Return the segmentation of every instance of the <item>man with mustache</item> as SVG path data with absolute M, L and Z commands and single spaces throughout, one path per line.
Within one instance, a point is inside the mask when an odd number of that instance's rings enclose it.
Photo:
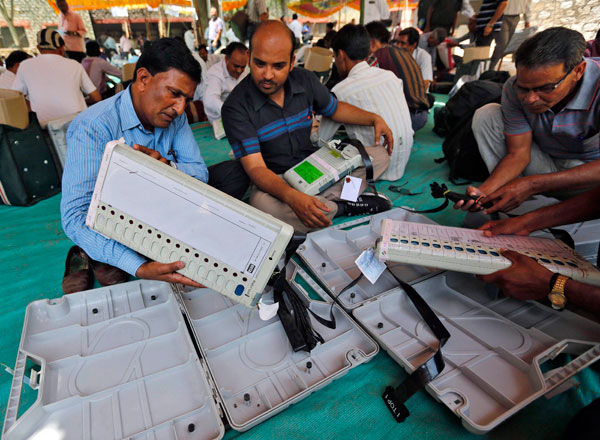
M 130 249 L 91 230 L 85 225 L 85 221 L 105 146 L 110 141 L 124 138 L 126 144 L 164 163 L 169 163 L 181 171 L 203 182 L 208 181 L 208 172 L 184 113 L 185 104 L 191 100 L 200 77 L 200 67 L 183 42 L 167 37 L 155 42 L 147 43 L 137 63 L 132 84 L 125 90 L 111 98 L 100 102 L 77 116 L 70 125 L 67 135 L 67 155 L 62 183 L 63 194 L 61 204 L 62 225 L 65 232 L 83 251 L 80 258 L 72 251 L 75 260 L 84 260 L 79 270 L 70 270 L 69 260 L 62 287 L 66 294 L 90 288 L 91 273 L 87 268 L 90 264 L 100 284 L 109 285 L 126 281 L 130 274 L 140 278 L 182 283 L 197 286 L 198 284 L 176 272 L 184 267 L 184 263 L 180 261 L 164 264 L 150 261 Z
M 579 32 L 562 27 L 555 27 L 536 34 L 521 45 L 515 56 L 517 74 L 505 83 L 501 104 L 490 104 L 479 109 L 474 115 L 472 127 L 482 157 L 491 176 L 477 188 L 468 186 L 467 193 L 479 201 L 457 202 L 456 208 L 476 210 L 490 201 L 494 205 L 483 213 L 513 210 L 533 195 L 543 193 L 565 198 L 600 184 L 600 58 L 584 58 L 585 40 Z
M 257 29 L 251 41 L 250 60 L 251 75 L 247 76 L 231 93 L 223 106 L 221 114 L 228 140 L 237 160 L 234 164 L 239 163 L 253 184 L 250 193 L 250 204 L 292 225 L 296 231 L 305 231 L 329 226 L 333 217 L 346 215 L 372 214 L 390 209 L 391 205 L 388 199 L 381 196 L 362 194 L 355 203 L 340 201 L 341 181 L 314 198 L 294 189 L 279 176 L 317 150 L 310 142 L 310 134 L 313 118 L 313 110 L 339 123 L 370 126 L 374 127 L 374 147 L 367 147 L 367 151 L 373 159 L 374 179 L 378 178 L 387 168 L 392 150 L 393 137 L 390 129 L 381 117 L 338 100 L 321 84 L 315 74 L 300 68 L 294 68 L 294 36 L 287 26 L 279 21 L 272 20 L 261 24 Z M 364 177 L 366 172 L 363 166 L 352 174 Z M 383 135 L 387 150 L 378 144 Z M 363 181 L 362 190 L 367 186 Z

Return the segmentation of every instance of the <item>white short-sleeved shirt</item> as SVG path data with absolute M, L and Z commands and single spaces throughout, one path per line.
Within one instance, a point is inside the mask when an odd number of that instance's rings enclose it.
M 433 81 L 433 73 L 431 55 L 425 50 L 419 47 L 416 47 L 412 54 L 420 69 L 422 74 L 423 80 L 428 81 L 426 80 Z
M 209 21 L 208 26 L 209 31 L 208 32 L 208 38 L 210 41 L 215 40 L 218 34 L 219 30 L 223 31 L 224 27 L 224 23 L 222 19 L 220 17 L 216 17 L 213 21 L 212 17 Z
M 6 69 L 2 68 L 0 68 L 0 89 L 11 89 L 13 83 L 16 76 L 14 73 Z
M 42 128 L 49 121 L 85 110 L 87 106 L 84 97 L 97 89 L 88 76 L 81 64 L 74 60 L 68 59 L 56 54 L 43 54 L 37 57 L 28 59 L 20 64 L 12 89 L 21 91 L 30 102 L 32 110 L 36 113 Z
M 386 0 L 366 0 L 365 4 L 364 13 L 364 23 L 367 24 L 373 21 L 377 21 L 386 20 L 390 18 L 390 14 L 389 7 Z
M 288 25 L 289 29 L 293 32 L 296 38 L 301 40 L 302 38 L 302 24 L 297 20 L 292 20 Z

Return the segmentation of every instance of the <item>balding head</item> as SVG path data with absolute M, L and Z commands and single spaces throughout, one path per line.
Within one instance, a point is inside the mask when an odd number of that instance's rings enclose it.
M 279 21 L 272 20 L 261 23 L 257 28 L 251 41 L 250 52 L 250 67 L 252 80 L 262 93 L 269 96 L 276 102 L 283 106 L 284 91 L 283 87 L 293 66 L 294 35 L 287 26 Z
M 279 20 L 267 20 L 269 21 L 262 22 L 256 29 L 251 40 L 250 46 L 250 50 L 252 53 L 253 47 L 260 48 L 266 47 L 286 49 L 289 54 L 291 59 L 293 55 L 295 47 L 295 37 L 290 28 Z

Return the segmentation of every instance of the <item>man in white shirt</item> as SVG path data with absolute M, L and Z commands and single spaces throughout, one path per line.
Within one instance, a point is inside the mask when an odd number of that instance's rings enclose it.
M 58 21 L 58 25 L 59 32 L 63 35 L 66 47 L 66 55 L 70 58 L 80 62 L 85 58 L 84 43 L 84 37 L 86 30 L 80 15 L 70 10 L 66 0 L 57 0 L 56 5 L 60 12 Z
M 123 58 L 127 58 L 128 55 L 132 48 L 132 43 L 131 41 L 123 31 L 121 38 L 120 39 L 120 48 L 121 54 Z
M 65 58 L 65 44 L 58 32 L 50 29 L 43 29 L 37 34 L 39 56 L 23 61 L 20 66 L 12 88 L 22 92 L 30 104 L 31 108 L 36 114 L 41 126 L 45 127 L 47 122 L 64 116 L 78 113 L 87 108 L 83 94 L 89 95 L 93 102 L 101 101 L 101 96 L 81 65 L 77 61 Z
M 499 35 L 496 39 L 496 46 L 490 61 L 489 70 L 494 70 L 498 62 L 503 56 L 506 47 L 514 34 L 520 19 L 521 13 L 524 17 L 525 21 L 525 28 L 529 27 L 530 4 L 532 0 L 509 0 L 502 18 L 502 24 Z
M 225 50 L 225 59 L 220 62 L 209 69 L 207 77 L 203 103 L 205 112 L 209 121 L 211 123 L 221 118 L 221 108 L 230 93 L 241 80 L 245 77 L 247 73 L 246 69 L 249 57 L 247 48 L 241 43 L 236 42 L 230 44 Z
M 223 31 L 224 27 L 224 23 L 222 19 L 217 15 L 217 10 L 214 6 L 210 10 L 210 18 L 208 25 L 208 35 L 209 53 L 214 53 L 221 45 L 221 38 Z
M 445 29 L 441 28 L 437 28 L 432 31 L 425 33 L 420 36 L 418 46 L 427 52 L 431 56 L 431 60 L 432 70 L 434 69 L 437 61 L 437 54 L 438 46 L 447 38 L 447 33 Z
M 397 46 L 404 48 L 410 52 L 420 68 L 427 91 L 433 79 L 433 72 L 431 56 L 428 52 L 418 46 L 419 40 L 419 32 L 414 28 L 407 28 L 400 31 L 397 35 Z
M 195 39 L 194 32 L 190 29 L 188 29 L 184 34 L 184 41 L 189 50 L 193 53 L 195 50 Z
M 265 0 L 248 0 L 245 9 L 245 11 L 248 16 L 247 33 L 246 38 L 247 36 L 248 41 L 251 41 L 254 31 L 259 24 L 264 21 L 268 20 L 269 15 Z
M 378 21 L 387 20 L 390 18 L 390 14 L 389 7 L 386 0 L 366 0 L 365 4 L 364 13 L 364 23 L 365 25 L 373 21 Z
M 21 62 L 32 57 L 25 52 L 18 50 L 12 52 L 5 60 L 5 69 L 0 70 L 0 89 L 11 89 L 19 67 Z
M 292 17 L 292 21 L 288 24 L 288 26 L 293 33 L 298 43 L 302 41 L 302 25 L 298 20 L 298 16 L 295 12 Z
M 348 24 L 338 32 L 332 43 L 335 56 L 335 65 L 340 77 L 345 78 L 330 90 L 339 100 L 351 104 L 363 110 L 374 113 L 382 117 L 392 131 L 394 147 L 387 170 L 378 178 L 385 180 L 396 180 L 402 177 L 411 152 L 414 133 L 411 124 L 411 119 L 401 80 L 393 72 L 375 67 L 370 67 L 365 60 L 369 54 L 370 36 L 363 26 Z M 344 124 L 349 136 L 358 139 L 366 146 L 372 145 L 374 133 L 372 126 Z M 319 129 L 319 137 L 327 142 L 332 138 L 341 124 L 323 116 Z

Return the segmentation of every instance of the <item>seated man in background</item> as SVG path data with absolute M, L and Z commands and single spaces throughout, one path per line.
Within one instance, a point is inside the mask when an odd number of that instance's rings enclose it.
M 400 31 L 397 36 L 397 46 L 408 50 L 409 52 L 417 63 L 420 69 L 426 89 L 428 90 L 430 85 L 433 80 L 433 72 L 431 55 L 421 47 L 418 47 L 419 41 L 419 34 L 416 29 L 411 27 L 412 28 L 407 28 Z
M 165 264 L 149 261 L 134 251 L 89 229 L 85 222 L 105 146 L 110 141 L 123 138 L 126 144 L 165 163 L 171 162 L 179 170 L 205 183 L 208 178 L 207 169 L 186 118 L 183 114 L 186 102 L 191 99 L 200 76 L 199 66 L 183 42 L 174 39 L 164 38 L 146 45 L 136 66 L 133 82 L 127 89 L 79 114 L 70 125 L 67 135 L 67 155 L 62 183 L 61 217 L 64 231 L 84 252 L 82 256 L 86 262 L 86 267 L 91 266 L 100 284 L 109 285 L 126 281 L 130 274 L 140 278 L 182 283 L 197 286 L 194 282 L 176 272 L 184 267 L 184 263 L 180 261 Z M 63 280 L 63 291 L 70 293 L 88 288 L 92 280 L 90 271 L 70 273 L 70 261 L 67 261 L 67 271 Z
M 47 122 L 59 118 L 77 113 L 87 108 L 84 94 L 89 96 L 92 102 L 97 102 L 102 99 L 100 94 L 80 63 L 74 60 L 65 58 L 66 49 L 63 39 L 56 31 L 49 29 L 43 29 L 37 34 L 39 56 L 23 61 L 18 71 L 12 88 L 22 92 L 30 104 L 31 110 L 36 113 L 41 126 L 45 127 Z
M 441 28 L 437 28 L 432 31 L 422 34 L 419 39 L 419 47 L 426 51 L 431 57 L 432 70 L 435 70 L 436 65 L 437 61 L 438 46 L 446 39 L 447 33 L 445 29 Z
M 104 100 L 114 94 L 114 88 L 108 89 L 106 75 L 109 74 L 122 79 L 122 74 L 121 70 L 100 57 L 100 47 L 98 43 L 93 40 L 86 41 L 86 51 L 87 57 L 82 60 L 82 65 Z
M 381 22 L 371 22 L 365 26 L 370 36 L 370 56 L 368 61 L 369 65 L 392 71 L 396 76 L 402 80 L 404 89 L 404 94 L 409 108 L 412 126 L 414 132 L 420 129 L 427 123 L 429 104 L 425 84 L 418 65 L 407 50 L 397 47 L 388 44 L 390 34 L 385 25 Z
M 411 152 L 414 132 L 411 127 L 409 110 L 404 95 L 402 81 L 389 71 L 369 66 L 365 61 L 369 53 L 370 41 L 369 34 L 363 26 L 347 24 L 341 29 L 333 40 L 332 46 L 335 56 L 335 67 L 343 80 L 330 90 L 339 100 L 379 115 L 387 122 L 391 129 L 395 145 L 388 168 L 379 178 L 385 180 L 396 180 L 402 177 Z M 358 125 L 344 124 L 350 138 L 358 139 L 365 145 L 371 145 L 374 135 L 372 127 Z M 341 124 L 324 117 L 319 125 L 319 137 L 328 142 L 335 134 Z
M 600 184 L 600 94 L 597 89 L 600 78 L 600 60 L 592 58 L 584 59 L 585 40 L 579 32 L 562 27 L 555 27 L 536 34 L 521 45 L 515 55 L 517 75 L 505 82 L 501 104 L 489 104 L 477 110 L 473 118 L 472 129 L 482 157 L 491 176 L 477 188 L 468 186 L 467 194 L 482 198 L 475 208 L 479 209 L 482 203 L 493 202 L 493 206 L 483 212 L 511 211 L 533 195 L 543 193 L 561 197 L 571 196 L 580 191 Z M 473 207 L 474 201 L 460 202 L 455 205 L 467 210 Z
M 5 60 L 5 69 L 0 70 L 0 89 L 11 89 L 18 70 L 21 62 L 31 57 L 32 56 L 21 50 L 17 50 L 12 52 Z
M 231 92 L 243 79 L 247 74 L 246 69 L 248 62 L 248 49 L 242 43 L 236 42 L 228 45 L 225 51 L 225 59 L 208 70 L 206 85 L 204 89 L 203 99 L 204 109 L 208 119 L 211 123 L 221 118 L 221 107 Z
M 523 300 L 545 299 L 551 291 L 562 293 L 563 297 L 555 295 L 549 298 L 554 306 L 561 308 L 568 302 L 572 303 L 600 318 L 600 287 L 590 285 L 562 275 L 556 275 L 529 257 L 514 251 L 507 250 L 502 252 L 505 257 L 511 260 L 513 264 L 509 268 L 487 275 L 479 277 L 484 281 L 497 284 L 504 294 Z M 501 234 L 510 234 L 527 235 L 534 231 L 557 226 L 600 218 L 600 188 L 595 188 L 558 204 L 542 208 L 520 216 L 502 220 L 489 222 L 480 227 L 486 236 L 493 236 Z
M 393 145 L 393 137 L 390 129 L 381 117 L 337 100 L 319 81 L 315 74 L 300 68 L 293 68 L 294 35 L 282 22 L 273 20 L 262 24 L 257 28 L 251 41 L 250 62 L 251 75 L 245 78 L 232 92 L 223 106 L 222 113 L 226 134 L 238 162 L 230 161 L 241 166 L 253 184 L 250 195 L 251 205 L 293 226 L 296 231 L 303 232 L 332 225 L 331 219 L 337 216 L 348 215 L 372 214 L 389 209 L 392 205 L 387 198 L 374 195 L 361 195 L 356 202 L 344 202 L 339 199 L 342 181 L 315 197 L 303 193 L 290 186 L 279 176 L 317 150 L 310 142 L 310 135 L 313 119 L 313 111 L 345 124 L 373 126 L 375 146 L 366 148 L 373 159 L 374 179 L 378 178 L 387 168 Z M 364 178 L 365 172 L 364 167 L 356 170 L 354 174 Z M 379 145 L 381 136 L 385 138 L 388 150 Z M 363 180 L 361 191 L 367 186 Z

